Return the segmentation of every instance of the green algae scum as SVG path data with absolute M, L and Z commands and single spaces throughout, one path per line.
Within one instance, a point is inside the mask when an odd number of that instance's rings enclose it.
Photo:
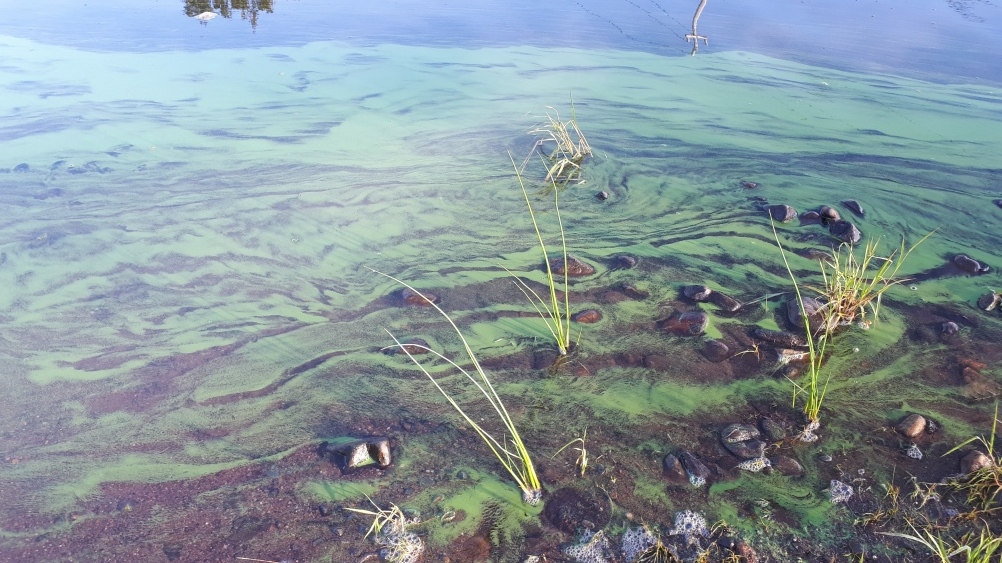
M 916 74 L 839 70 L 741 49 L 713 50 L 713 40 L 692 57 L 613 47 L 329 41 L 157 52 L 95 49 L 0 33 L 0 286 L 0 561 L 370 561 L 924 561 L 930 554 L 921 544 L 890 534 L 932 530 L 950 543 L 1001 535 L 998 500 L 976 509 L 953 484 L 972 471 L 973 450 L 1000 458 L 971 437 L 989 435 L 1002 378 L 1002 202 L 1002 87 L 989 81 L 924 79 Z M 805 297 L 822 284 L 820 264 L 847 237 L 846 221 L 888 251 L 934 233 L 910 254 L 882 299 L 879 320 L 840 327 L 829 337 L 820 369 L 830 380 L 813 443 L 802 439 L 806 348 L 789 306 L 794 290 L 770 225 L 771 217 Z M 562 238 L 543 166 L 523 172 L 542 240 L 569 275 L 570 352 L 565 356 L 521 287 L 549 295 L 547 267 L 512 164 L 535 147 L 529 131 L 546 121 L 548 105 L 568 117 L 573 113 L 593 152 L 558 198 L 568 260 L 557 259 Z M 427 296 L 455 322 L 501 400 L 538 473 L 543 501 L 531 506 L 494 454 L 427 379 L 433 377 L 470 417 L 514 453 L 511 434 L 474 384 L 428 348 L 470 370 L 463 343 Z M 701 16 L 700 33 L 712 28 L 712 1 Z M 420 292 L 409 291 L 373 270 L 404 280 Z M 831 206 L 841 221 L 815 213 Z

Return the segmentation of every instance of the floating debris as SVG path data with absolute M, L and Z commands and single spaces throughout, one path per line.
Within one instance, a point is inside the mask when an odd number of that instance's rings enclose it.
M 818 440 L 819 436 L 815 433 L 820 427 L 820 423 L 817 421 L 810 421 L 805 427 L 798 437 L 801 442 L 812 443 Z
M 911 458 L 918 460 L 923 459 L 923 454 L 916 444 L 912 442 L 906 451 L 906 455 Z
M 623 534 L 621 542 L 622 547 L 622 551 L 625 561 L 632 563 L 637 561 L 641 556 L 658 544 L 659 540 L 645 525 L 640 527 L 629 529 Z
M 759 472 L 764 469 L 771 466 L 771 463 L 769 459 L 764 457 L 760 457 L 747 460 L 738 464 L 737 467 L 740 469 L 752 472 Z
M 835 504 L 845 503 L 853 496 L 854 492 L 853 488 L 849 485 L 837 480 L 831 480 L 829 490 L 828 490 L 831 502 Z
M 200 22 L 207 22 L 217 17 L 219 15 L 213 12 L 205 11 L 193 17 Z

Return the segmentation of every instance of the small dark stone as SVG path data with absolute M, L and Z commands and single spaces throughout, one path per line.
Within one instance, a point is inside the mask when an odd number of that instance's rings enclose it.
M 956 322 L 949 321 L 941 324 L 940 327 L 941 333 L 945 335 L 954 335 L 958 333 L 960 329 Z
M 763 457 L 766 446 L 766 443 L 760 440 L 750 440 L 748 441 L 730 443 L 724 442 L 725 448 L 738 458 L 745 459 L 753 459 Z
M 19 173 L 25 173 L 30 171 L 30 166 L 26 163 L 20 163 L 14 167 L 12 171 Z
M 959 254 L 954 257 L 952 261 L 954 265 L 964 272 L 974 275 L 984 274 L 989 272 L 991 268 L 963 254 Z
M 688 298 L 698 302 L 706 301 L 714 292 L 707 286 L 703 285 L 688 285 L 683 290 L 683 294 Z
M 833 207 L 827 206 L 822 206 L 818 211 L 820 217 L 823 222 L 826 223 L 836 222 L 841 220 L 840 214 Z
M 783 223 L 791 221 L 797 217 L 797 212 L 789 205 L 778 204 L 769 206 L 768 205 L 767 209 L 772 219 Z
M 594 267 L 571 255 L 566 255 L 566 275 L 571 277 L 586 276 L 596 273 Z M 553 274 L 557 275 L 561 275 L 565 274 L 565 267 L 564 256 L 549 259 L 550 268 Z
M 722 309 L 723 311 L 732 313 L 737 311 L 742 307 L 742 303 L 735 299 L 725 294 L 717 291 L 711 293 L 708 300 Z
M 997 199 L 995 200 L 992 201 L 999 207 L 1002 208 L 1002 199 Z
M 741 181 L 741 186 L 746 189 L 754 189 L 759 187 L 759 184 L 755 182 L 744 180 Z
M 850 244 L 856 244 L 862 239 L 862 234 L 856 226 L 849 221 L 839 220 L 835 220 L 829 224 L 829 232 L 835 237 L 845 243 Z
M 865 218 L 865 212 L 861 205 L 858 201 L 854 200 L 846 200 L 841 203 L 851 211 L 857 216 L 861 218 Z
M 786 438 L 786 430 L 778 423 L 770 418 L 763 418 L 760 422 L 760 427 L 767 440 L 771 442 L 779 442 Z
M 649 296 L 649 292 L 640 289 L 630 284 L 623 284 L 621 287 L 622 292 L 626 295 L 632 299 L 645 299 Z
M 327 503 L 321 503 L 317 506 L 317 510 L 320 515 L 325 517 L 330 516 L 333 512 L 331 508 Z
M 719 340 L 708 340 L 705 345 L 702 352 L 707 359 L 712 362 L 720 362 L 730 358 L 730 351 L 727 345 L 723 342 Z
M 823 221 L 819 213 L 815 211 L 808 211 L 800 214 L 799 218 L 802 225 L 810 225 L 819 224 Z
M 595 309 L 586 309 L 573 314 L 571 317 L 572 321 L 583 324 L 591 324 L 599 322 L 602 318 L 601 312 Z
M 170 561 L 174 561 L 179 560 L 182 554 L 183 546 L 179 544 L 163 544 L 162 550 L 169 562 Z
M 710 478 L 711 474 L 710 470 L 693 454 L 686 450 L 684 450 L 679 453 L 678 457 L 684 467 L 689 475 L 706 480 Z
M 708 324 L 709 318 L 707 314 L 698 310 L 697 312 L 688 312 L 663 320 L 658 323 L 659 328 L 677 336 L 697 336 L 703 334 Z
M 759 430 L 753 426 L 744 424 L 730 424 L 721 433 L 721 438 L 725 444 L 732 443 L 743 442 L 760 438 Z
M 424 291 L 420 293 L 405 287 L 400 293 L 400 298 L 404 304 L 416 306 L 430 306 L 434 303 L 437 303 L 439 300 L 438 296 L 432 293 Z
M 663 475 L 670 481 L 679 484 L 688 483 L 688 476 L 685 469 L 678 458 L 674 455 L 668 453 L 663 460 Z
M 752 331 L 752 336 L 767 343 L 778 346 L 797 348 L 808 346 L 805 334 L 799 334 L 786 331 L 776 331 L 767 329 L 760 327 L 755 327 Z
M 736 545 L 734 538 L 727 536 L 722 536 L 717 540 L 717 544 L 724 549 L 733 550 Z
M 637 266 L 638 262 L 637 258 L 633 256 L 622 254 L 624 255 L 618 255 L 614 258 L 613 263 L 613 267 L 617 269 L 631 269 Z
M 601 191 L 597 193 L 596 192 L 595 196 L 597 200 L 603 201 L 607 200 L 610 196 L 608 192 L 604 191 Z

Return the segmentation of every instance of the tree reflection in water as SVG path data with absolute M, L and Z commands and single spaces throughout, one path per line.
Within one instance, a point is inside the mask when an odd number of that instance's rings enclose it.
M 235 12 L 239 12 L 241 19 L 250 21 L 252 28 L 256 29 L 259 12 L 273 13 L 273 0 L 183 0 L 185 15 L 193 18 L 205 12 L 217 13 L 225 18 L 231 18 Z

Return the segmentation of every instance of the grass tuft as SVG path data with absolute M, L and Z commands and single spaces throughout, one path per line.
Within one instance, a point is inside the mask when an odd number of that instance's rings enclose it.
M 585 183 L 582 174 L 582 164 L 592 153 L 592 149 L 578 125 L 572 100 L 571 106 L 572 118 L 568 121 L 563 121 L 555 108 L 548 106 L 546 114 L 547 122 L 536 126 L 528 132 L 536 137 L 536 142 L 522 163 L 521 170 L 524 170 L 535 154 L 539 154 L 547 170 L 544 182 L 548 188 L 556 189 L 565 188 L 570 182 Z

